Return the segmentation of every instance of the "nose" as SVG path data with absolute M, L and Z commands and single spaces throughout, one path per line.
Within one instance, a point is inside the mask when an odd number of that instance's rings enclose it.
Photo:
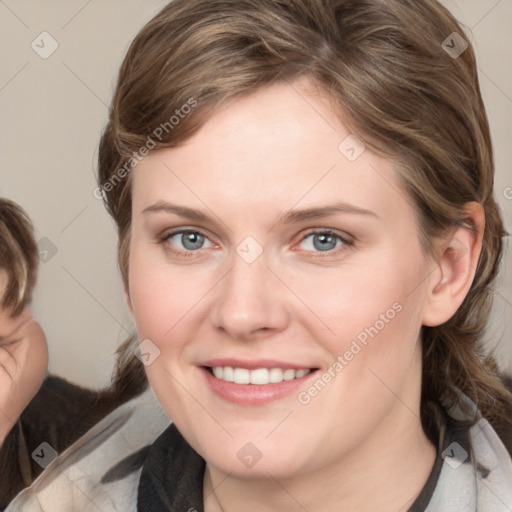
M 216 288 L 217 292 L 212 307 L 212 320 L 216 328 L 228 333 L 231 338 L 244 341 L 269 336 L 286 329 L 290 318 L 290 314 L 286 294 L 286 289 L 267 266 L 267 262 L 263 253 L 255 262 L 247 263 L 238 254 L 234 253 L 231 262 L 230 271 Z

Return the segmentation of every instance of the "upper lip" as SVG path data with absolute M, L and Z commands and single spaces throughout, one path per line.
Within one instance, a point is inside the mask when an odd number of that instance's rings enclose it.
M 205 361 L 198 364 L 198 366 L 212 367 L 227 367 L 251 369 L 268 368 L 295 369 L 293 370 L 309 369 L 313 369 L 314 367 L 307 365 L 298 364 L 276 360 L 268 359 L 258 359 L 244 360 L 229 358 L 219 358 Z

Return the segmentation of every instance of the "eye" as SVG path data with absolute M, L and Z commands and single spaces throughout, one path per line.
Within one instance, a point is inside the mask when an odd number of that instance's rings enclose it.
M 173 251 L 179 254 L 196 251 L 205 247 L 205 242 L 207 243 L 206 247 L 209 247 L 213 245 L 206 236 L 197 231 L 191 230 L 180 230 L 169 233 L 164 236 L 163 241 L 175 248 L 171 247 Z
M 310 252 L 338 252 L 338 250 L 342 250 L 347 246 L 353 245 L 353 242 L 329 230 L 312 232 L 305 235 L 301 240 L 299 244 L 303 250 Z

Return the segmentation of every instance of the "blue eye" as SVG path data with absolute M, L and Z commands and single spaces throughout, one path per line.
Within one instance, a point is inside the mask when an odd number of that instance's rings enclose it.
M 301 241 L 304 250 L 311 252 L 312 251 L 327 252 L 332 251 L 336 252 L 336 250 L 344 246 L 352 245 L 352 243 L 339 235 L 328 231 L 319 231 L 310 233 L 303 237 Z
M 201 249 L 209 248 L 214 246 L 207 236 L 196 230 L 190 229 L 182 229 L 165 234 L 159 241 L 164 244 L 165 249 L 173 253 L 178 256 L 189 257 L 199 255 Z M 311 254 L 311 257 L 330 256 L 346 249 L 355 244 L 349 239 L 347 239 L 336 233 L 329 230 L 318 231 L 310 232 L 303 236 L 299 243 L 301 250 Z
M 212 245 L 208 238 L 197 231 L 189 230 L 181 230 L 179 231 L 170 233 L 165 236 L 164 240 L 175 247 L 178 253 L 182 252 L 195 251 L 204 248 L 204 243 L 207 242 Z

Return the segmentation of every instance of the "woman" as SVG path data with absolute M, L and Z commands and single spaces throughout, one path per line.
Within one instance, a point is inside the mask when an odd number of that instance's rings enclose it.
M 454 18 L 434 0 L 348 0 L 248 1 L 174 0 L 136 36 L 122 65 L 108 124 L 100 142 L 98 194 L 102 194 L 119 230 L 119 260 L 127 298 L 141 342 L 140 353 L 153 393 L 173 423 L 160 434 L 155 431 L 132 453 L 119 454 L 113 467 L 99 463 L 114 434 L 101 436 L 102 429 L 123 432 L 117 424 L 129 411 L 123 407 L 105 419 L 81 445 L 84 461 L 93 460 L 97 470 L 85 478 L 87 499 L 65 493 L 74 482 L 55 475 L 18 498 L 16 506 L 44 505 L 43 493 L 53 496 L 53 504 L 79 510 L 104 506 L 116 510 L 257 510 L 504 511 L 512 509 L 512 461 L 503 443 L 510 428 L 511 395 L 500 379 L 493 359 L 482 357 L 481 342 L 492 298 L 491 286 L 500 262 L 504 229 L 493 194 L 493 158 L 488 124 L 480 93 L 474 55 Z

